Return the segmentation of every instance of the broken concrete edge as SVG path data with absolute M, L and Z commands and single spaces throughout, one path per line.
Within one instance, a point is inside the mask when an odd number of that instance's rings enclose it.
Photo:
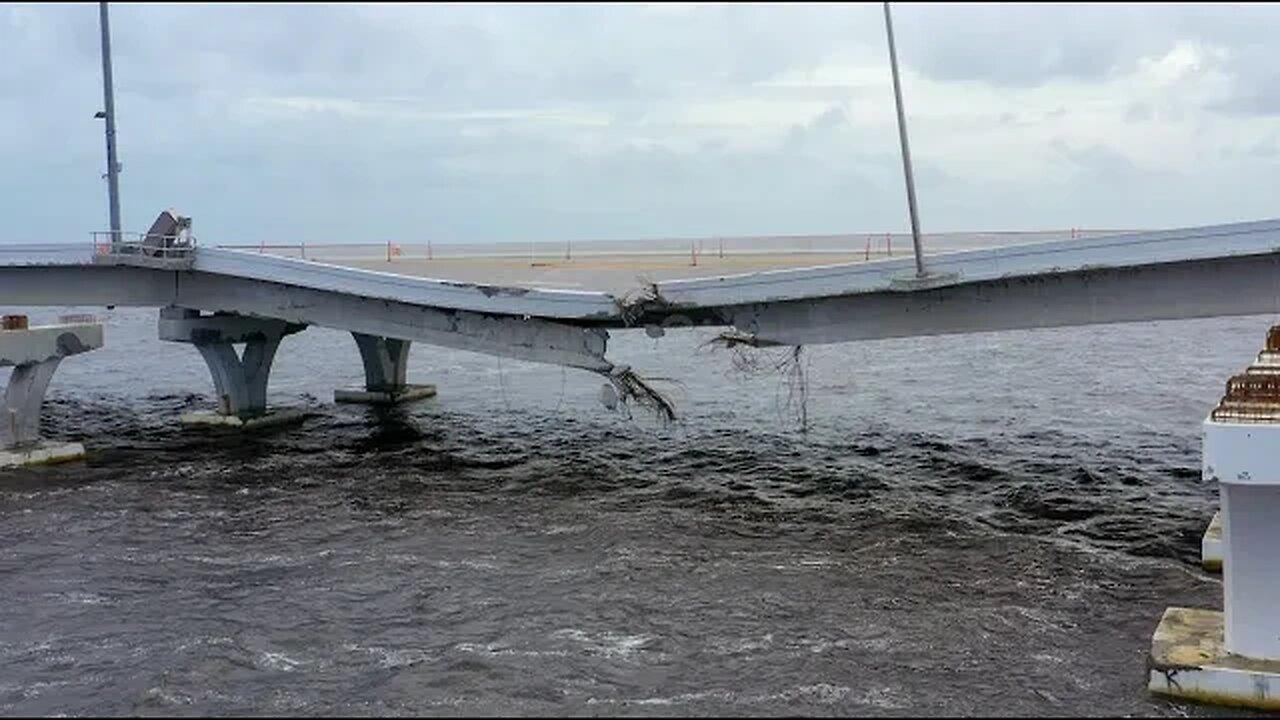
M 383 391 L 371 391 L 360 389 L 334 389 L 334 401 L 338 403 L 382 405 L 394 405 L 437 396 L 437 387 L 433 384 L 406 384 L 403 389 L 395 392 Z
M 247 418 L 243 418 L 233 415 L 224 415 L 214 412 L 194 412 L 182 413 L 178 419 L 181 424 L 187 426 L 207 426 L 224 427 L 236 429 L 254 429 L 302 422 L 308 415 L 308 411 L 289 409 L 281 409 L 267 412 L 266 414 Z
M 104 343 L 103 324 L 95 323 L 61 323 L 32 326 L 22 329 L 0 331 L 0 366 L 14 366 L 42 362 L 56 358 L 62 358 L 100 348 Z
M 1261 660 L 1237 656 L 1226 652 L 1224 645 L 1224 613 L 1216 611 L 1190 608 L 1171 607 L 1166 609 L 1153 635 L 1151 649 L 1148 659 L 1148 690 L 1158 695 L 1200 703 L 1265 710 L 1280 710 L 1280 661 Z
M 0 468 L 49 465 L 63 463 L 83 459 L 86 454 L 84 446 L 80 443 L 72 443 L 43 441 L 33 446 L 18 449 L 0 450 Z
M 652 308 L 663 308 L 667 306 L 666 302 L 661 296 L 656 283 L 646 278 L 637 278 L 639 282 L 639 287 L 631 289 L 619 296 L 613 296 L 613 301 L 619 316 L 626 327 L 633 327 L 641 317 Z

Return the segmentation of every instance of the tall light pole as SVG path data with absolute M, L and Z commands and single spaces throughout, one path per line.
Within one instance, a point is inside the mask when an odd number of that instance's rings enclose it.
M 120 242 L 121 221 L 120 216 L 118 178 L 120 167 L 117 157 L 115 120 L 108 11 L 108 3 L 102 0 L 99 4 L 103 74 L 104 110 L 96 116 L 105 119 L 105 128 L 107 159 L 107 171 L 111 241 L 114 247 Z
M 898 125 L 911 224 L 917 276 L 924 277 L 926 273 L 924 268 L 918 214 L 912 167 L 903 104 L 889 2 L 886 0 L 883 4 L 897 114 Z

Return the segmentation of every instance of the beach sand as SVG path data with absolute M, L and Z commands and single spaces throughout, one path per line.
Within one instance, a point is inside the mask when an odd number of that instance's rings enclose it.
M 319 259 L 324 262 L 351 267 L 419 277 L 536 288 L 553 288 L 590 291 L 603 291 L 620 294 L 640 287 L 645 280 L 658 281 L 686 278 L 710 277 L 791 268 L 862 262 L 866 260 L 866 254 L 789 253 L 747 254 L 722 257 L 713 254 L 701 255 L 694 266 L 690 255 L 602 255 L 568 259 L 515 257 L 457 257 L 433 259 L 395 257 L 389 262 L 384 259 Z M 885 253 L 871 253 L 871 260 L 886 259 Z M 910 257 L 896 252 L 894 258 Z

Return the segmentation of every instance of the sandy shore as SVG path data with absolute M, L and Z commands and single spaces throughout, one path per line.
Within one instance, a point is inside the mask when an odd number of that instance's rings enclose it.
M 664 240 L 644 241 L 582 242 L 552 248 L 550 242 L 528 247 L 510 243 L 461 245 L 415 243 L 364 243 L 302 246 L 290 245 L 261 246 L 260 251 L 337 265 L 428 278 L 528 287 L 624 293 L 638 289 L 645 280 L 658 281 L 737 274 L 789 268 L 855 263 L 912 257 L 910 235 L 888 237 L 826 236 L 783 238 L 735 238 L 695 242 Z M 1033 232 L 946 234 L 926 237 L 926 255 L 1073 238 L 1076 232 L 1047 231 Z M 226 246 L 253 252 L 255 245 Z M 1090 231 L 1079 236 L 1105 234 L 1111 231 Z M 693 248 L 699 248 L 695 263 Z
M 866 261 L 866 254 L 807 254 L 765 254 L 718 257 L 713 255 L 700 256 L 695 266 L 689 255 L 618 255 L 563 259 L 494 258 L 490 257 L 426 259 L 422 258 L 394 258 L 390 261 L 362 259 L 319 259 L 332 264 L 420 277 L 531 287 L 605 291 L 620 294 L 639 287 L 644 279 L 655 281 L 736 274 L 766 270 L 848 263 Z M 872 253 L 871 260 L 885 259 L 884 253 Z M 899 252 L 893 257 L 905 257 Z

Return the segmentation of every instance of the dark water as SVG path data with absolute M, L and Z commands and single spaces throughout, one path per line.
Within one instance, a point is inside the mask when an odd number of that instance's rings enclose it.
M 87 463 L 0 473 L 0 713 L 15 714 L 619 715 L 1212 714 L 1216 710 L 1159 701 L 1145 691 L 1144 658 L 1160 614 L 1169 604 L 1221 608 L 1221 582 L 1198 569 L 1199 538 L 1216 505 L 1216 489 L 1199 478 L 1199 425 L 1229 375 L 1247 365 L 1260 347 L 1271 318 L 1239 318 L 870 342 L 807 350 L 808 431 L 802 433 L 783 377 L 735 374 L 729 354 L 699 349 L 710 333 L 615 333 L 610 355 L 651 375 L 671 377 L 683 422 L 664 428 L 638 411 L 632 421 L 602 408 L 595 375 L 421 346 L 413 347 L 410 378 L 439 384 L 439 398 L 390 412 L 332 404 L 332 389 L 362 380 L 351 337 L 317 328 L 285 340 L 272 377 L 272 403 L 311 409 L 301 427 L 247 435 L 178 429 L 180 411 L 211 406 L 212 384 L 194 348 L 157 341 L 154 311 L 98 311 L 109 319 L 106 348 L 62 363 L 46 406 L 45 434 L 86 443 Z

